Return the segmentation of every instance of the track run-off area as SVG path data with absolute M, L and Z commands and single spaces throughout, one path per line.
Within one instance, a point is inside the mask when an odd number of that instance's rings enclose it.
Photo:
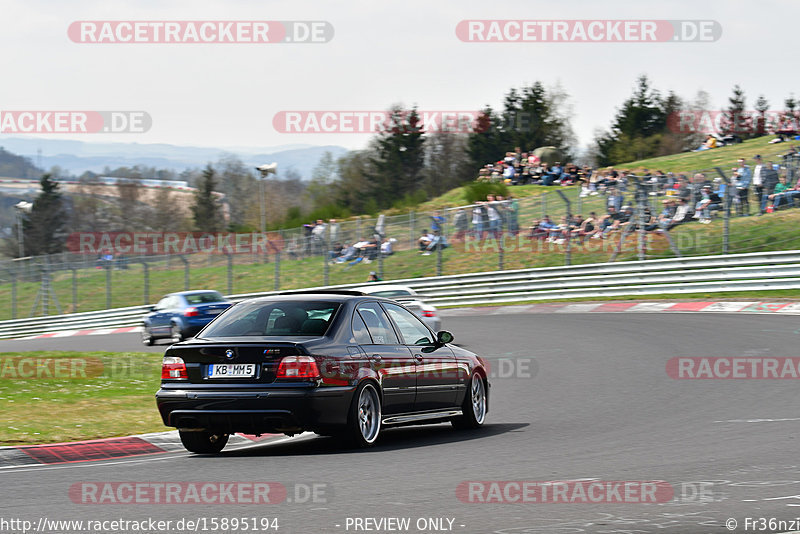
M 444 313 L 444 328 L 454 333 L 456 343 L 487 358 L 493 365 L 488 423 L 478 431 L 460 432 L 445 424 L 385 430 L 375 448 L 357 451 L 343 447 L 335 439 L 306 434 L 289 438 L 277 437 L 227 449 L 217 456 L 193 455 L 179 450 L 120 459 L 1 468 L 0 520 L 30 521 L 30 531 L 49 532 L 254 532 L 313 533 L 376 532 L 541 533 L 678 533 L 732 532 L 757 531 L 764 517 L 762 533 L 800 530 L 800 497 L 798 379 L 783 366 L 797 366 L 800 320 L 796 315 L 711 313 L 518 313 L 512 307 L 504 312 Z M 167 346 L 144 347 L 135 333 L 0 341 L 0 352 L 43 350 L 163 351 Z M 23 532 L 21 528 L 0 524 L 0 532 Z M 82 525 L 56 525 L 54 521 L 83 521 Z

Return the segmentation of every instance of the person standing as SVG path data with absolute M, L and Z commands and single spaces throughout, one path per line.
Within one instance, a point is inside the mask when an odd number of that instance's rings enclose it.
M 752 172 L 752 184 L 754 192 L 754 198 L 757 202 L 761 203 L 763 199 L 764 185 L 764 173 L 766 169 L 759 154 L 754 157 L 755 165 Z
M 762 170 L 763 182 L 762 196 L 760 200 L 760 214 L 765 214 L 767 205 L 770 196 L 774 193 L 779 181 L 779 176 L 777 171 L 770 165 L 765 165 L 763 172 Z
M 740 158 L 738 161 L 739 166 L 735 169 L 734 178 L 734 184 L 736 188 L 739 201 L 737 208 L 737 215 L 749 216 L 750 214 L 748 195 L 748 192 L 752 177 L 751 171 L 744 158 Z
M 453 219 L 453 225 L 455 229 L 455 233 L 454 240 L 457 241 L 463 240 L 464 237 L 468 228 L 468 223 L 466 213 L 463 208 L 459 208 L 456 212 Z

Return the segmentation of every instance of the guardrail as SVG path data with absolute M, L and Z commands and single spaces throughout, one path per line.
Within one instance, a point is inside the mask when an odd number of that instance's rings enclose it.
M 685 294 L 708 292 L 800 289 L 800 251 L 773 252 L 595 264 L 564 267 L 551 267 L 396 280 L 385 282 L 409 286 L 419 293 L 424 301 L 437 306 L 454 306 L 493 303 L 502 304 L 515 302 L 571 298 L 588 298 L 610 296 L 642 296 L 660 294 Z M 117 328 L 140 325 L 142 317 L 148 310 L 147 305 L 123 308 L 0 322 L 0 339 L 80 329 Z M 233 301 L 279 293 L 272 291 L 227 296 Z M 362 283 L 320 287 L 310 289 L 346 289 L 366 285 Z

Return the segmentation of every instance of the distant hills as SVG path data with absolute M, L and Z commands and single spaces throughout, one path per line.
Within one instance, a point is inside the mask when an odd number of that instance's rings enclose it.
M 0 136 L 0 146 L 8 152 L 29 158 L 32 164 L 46 170 L 57 165 L 71 174 L 78 176 L 87 171 L 102 173 L 105 167 L 113 169 L 138 165 L 181 172 L 186 169 L 203 167 L 208 163 L 215 163 L 222 156 L 231 154 L 237 156 L 248 166 L 256 166 L 266 163 L 277 162 L 280 176 L 292 168 L 304 179 L 310 179 L 312 171 L 325 151 L 330 151 L 336 159 L 348 151 L 344 147 L 332 145 L 321 146 L 301 144 L 292 144 L 269 147 L 233 147 L 221 148 L 173 145 L 168 144 L 112 143 L 92 143 L 80 141 Z M 0 176 L 9 176 L 0 172 Z

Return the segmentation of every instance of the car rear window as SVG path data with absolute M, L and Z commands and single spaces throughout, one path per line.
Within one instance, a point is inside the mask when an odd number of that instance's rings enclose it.
M 200 293 L 196 293 L 184 295 L 186 302 L 191 305 L 220 302 L 225 300 L 223 296 L 219 293 L 215 291 L 210 291 L 208 292 Z
M 198 336 L 204 338 L 254 336 L 320 336 L 325 334 L 340 304 L 336 302 L 279 301 L 267 302 L 260 301 L 237 305 L 220 317 Z

